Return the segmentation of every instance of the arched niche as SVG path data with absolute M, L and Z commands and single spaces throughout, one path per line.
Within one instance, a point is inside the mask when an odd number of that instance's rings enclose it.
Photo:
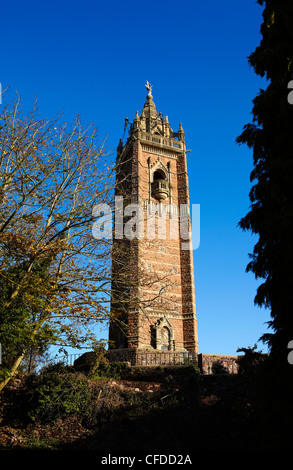
M 155 349 L 162 350 L 175 350 L 174 332 L 172 326 L 168 320 L 167 318 L 162 318 L 158 320 L 154 326 L 155 334 Z

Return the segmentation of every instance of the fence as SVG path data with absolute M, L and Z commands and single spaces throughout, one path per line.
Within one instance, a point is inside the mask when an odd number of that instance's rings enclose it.
M 80 357 L 83 353 L 77 353 L 73 354 L 70 354 L 53 358 L 49 360 L 49 365 L 53 365 L 59 363 L 63 364 L 65 366 L 72 366 L 74 365 L 74 361 Z
M 147 352 L 149 351 L 140 351 L 133 349 L 115 349 L 108 351 L 107 356 L 110 362 L 129 362 L 133 366 L 145 366 L 186 365 L 197 362 L 197 354 L 189 352 L 161 351 Z
M 185 352 L 144 352 L 140 351 L 136 353 L 136 366 L 143 366 L 176 365 L 186 365 L 196 363 L 197 359 L 197 355 L 195 353 Z
M 134 366 L 150 366 L 183 365 L 193 364 L 197 363 L 197 354 L 189 352 L 174 352 L 170 351 L 162 352 L 150 352 L 131 350 L 125 350 L 112 350 L 108 351 L 107 356 L 110 362 L 128 362 Z M 54 358 L 49 361 L 49 365 L 60 363 L 66 366 L 74 365 L 74 362 L 84 354 L 82 353 L 78 353 L 76 354 L 70 354 Z M 89 353 L 85 353 L 84 356 L 91 354 Z M 90 356 L 89 360 L 91 360 Z

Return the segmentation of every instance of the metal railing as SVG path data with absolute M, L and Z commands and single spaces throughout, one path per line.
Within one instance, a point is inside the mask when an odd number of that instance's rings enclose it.
M 129 361 L 132 365 L 143 366 L 155 366 L 178 365 L 182 365 L 197 364 L 197 357 L 196 353 L 188 352 L 163 351 L 161 352 L 148 352 L 140 351 L 134 352 L 133 350 L 129 357 L 114 358 L 117 361 Z M 79 358 L 83 353 L 77 353 L 75 354 L 70 354 L 53 358 L 47 363 L 50 365 L 61 363 L 65 366 L 73 366 L 75 360 Z
M 77 353 L 73 354 L 70 354 L 57 357 L 53 358 L 48 361 L 48 365 L 61 364 L 62 364 L 65 366 L 72 366 L 74 365 L 74 361 L 80 357 L 83 353 Z
M 195 364 L 197 361 L 197 357 L 195 353 L 187 352 L 174 352 L 170 351 L 162 352 L 144 352 L 140 351 L 136 353 L 136 365 L 146 366 L 175 365 L 182 365 Z

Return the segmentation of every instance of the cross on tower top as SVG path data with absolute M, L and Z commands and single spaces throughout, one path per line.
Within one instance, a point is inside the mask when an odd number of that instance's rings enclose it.
M 152 96 L 152 90 L 153 86 L 147 81 L 145 86 L 148 91 L 148 96 Z

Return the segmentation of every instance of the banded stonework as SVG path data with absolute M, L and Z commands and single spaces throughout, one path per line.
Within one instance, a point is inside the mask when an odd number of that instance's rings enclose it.
M 194 281 L 193 252 L 189 249 L 182 249 L 182 243 L 191 242 L 191 232 L 189 194 L 186 154 L 185 135 L 181 123 L 177 132 L 173 131 L 167 117 L 157 112 L 150 87 L 141 114 L 137 112 L 134 120 L 130 125 L 129 135 L 125 143 L 121 141 L 117 149 L 116 198 L 123 199 L 123 208 L 130 204 L 139 205 L 144 214 L 143 237 L 136 237 L 137 227 L 133 227 L 133 238 L 121 237 L 121 228 L 129 228 L 132 213 L 123 214 L 123 222 L 116 217 L 113 243 L 112 294 L 110 334 L 109 332 L 110 349 L 116 350 L 166 351 L 198 353 L 198 340 Z M 185 234 L 179 224 L 185 218 Z M 179 211 L 181 206 L 185 208 L 185 212 Z M 150 231 L 151 224 L 154 230 Z

